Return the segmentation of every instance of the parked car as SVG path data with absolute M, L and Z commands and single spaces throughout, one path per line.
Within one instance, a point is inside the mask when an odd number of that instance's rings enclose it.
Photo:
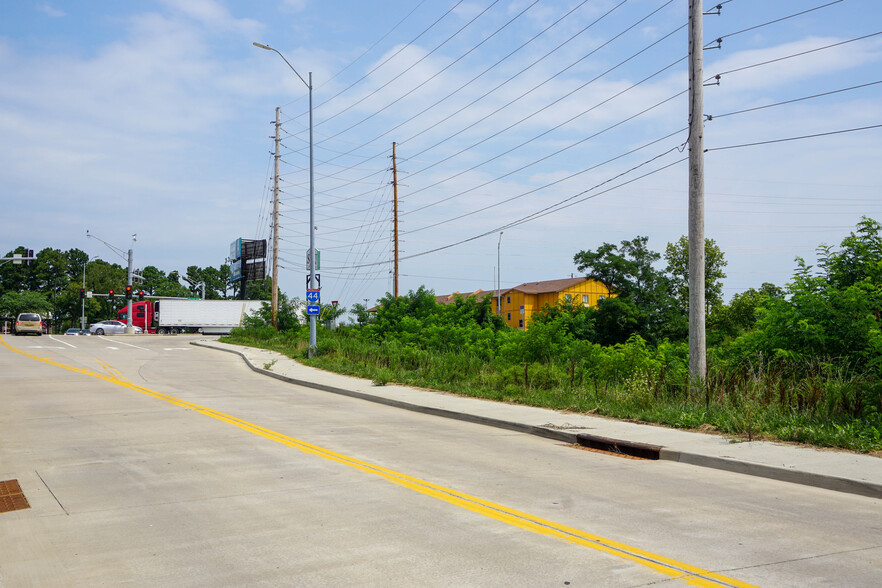
M 16 336 L 29 333 L 34 333 L 39 336 L 42 335 L 43 329 L 43 321 L 40 315 L 35 313 L 20 313 L 16 320 L 13 329 Z
M 102 335 L 109 334 L 124 333 L 126 328 L 126 323 L 116 320 L 105 320 L 94 324 L 90 325 L 89 330 L 90 334 L 95 335 Z M 142 334 L 142 329 L 136 326 L 132 328 L 136 334 Z
M 90 331 L 88 329 L 70 328 L 65 331 L 64 335 L 73 335 L 77 336 L 84 335 L 91 335 Z

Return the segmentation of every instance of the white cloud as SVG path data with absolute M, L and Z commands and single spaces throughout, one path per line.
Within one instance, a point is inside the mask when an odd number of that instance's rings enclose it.
M 226 7 L 215 0 L 187 0 L 183 2 L 176 0 L 159 0 L 168 8 L 186 15 L 215 32 L 232 32 L 249 37 L 255 36 L 263 30 L 263 26 L 257 21 L 246 18 L 234 18 Z
M 288 12 L 299 13 L 305 11 L 309 3 L 309 0 L 282 0 L 282 7 Z
M 62 18 L 66 16 L 65 12 L 59 9 L 54 8 L 48 4 L 40 4 L 36 6 L 37 10 L 43 13 L 52 18 Z

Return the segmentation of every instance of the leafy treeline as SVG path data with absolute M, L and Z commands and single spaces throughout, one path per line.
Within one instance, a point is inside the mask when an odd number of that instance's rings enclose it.
M 36 260 L 28 264 L 17 265 L 10 262 L 0 266 L 0 316 L 15 316 L 21 312 L 37 312 L 44 315 L 53 314 L 53 331 L 58 332 L 70 326 L 79 326 L 81 312 L 80 291 L 85 280 L 85 290 L 106 295 L 111 289 L 115 291 L 116 299 L 112 305 L 105 297 L 97 296 L 85 300 L 85 313 L 87 320 L 92 322 L 108 318 L 116 318 L 115 309 L 121 308 L 128 269 L 116 263 L 111 264 L 101 259 L 89 259 L 88 254 L 78 249 L 62 250 L 46 248 L 36 253 Z M 201 268 L 195 265 L 188 267 L 183 276 L 177 271 L 165 272 L 153 266 L 147 266 L 137 271 L 144 279 L 135 281 L 134 290 L 144 290 L 147 295 L 175 297 L 202 297 L 201 287 L 192 286 L 182 278 L 187 278 L 195 283 L 205 283 L 205 299 L 224 299 L 233 294 L 226 282 L 229 271 L 227 266 Z M 259 299 L 268 298 L 268 284 L 249 285 L 249 296 Z M 13 253 L 26 253 L 23 246 L 5 255 L 11 258 Z
M 493 314 L 493 299 L 459 298 L 451 305 L 437 305 L 432 292 L 422 288 L 397 298 L 385 295 L 372 318 L 363 307 L 355 309 L 359 324 L 320 333 L 315 365 L 372 378 L 378 384 L 394 381 L 490 398 L 669 424 L 681 427 L 709 427 L 750 438 L 761 436 L 869 451 L 882 449 L 882 336 L 880 321 L 882 292 L 882 226 L 865 218 L 837 249 L 822 245 L 816 269 L 799 259 L 792 281 L 782 288 L 769 284 L 738 294 L 726 305 L 721 298 L 724 255 L 710 239 L 707 243 L 708 380 L 701 391 L 688 386 L 687 254 L 685 238 L 667 246 L 664 255 L 649 250 L 645 236 L 576 253 L 574 260 L 579 270 L 606 283 L 617 295 L 601 301 L 597 308 L 564 302 L 536 313 L 526 331 L 511 329 Z M 306 328 L 292 322 L 280 333 L 266 326 L 234 332 L 234 340 L 302 355 L 306 347 Z M 663 256 L 668 265 L 663 271 L 656 268 Z

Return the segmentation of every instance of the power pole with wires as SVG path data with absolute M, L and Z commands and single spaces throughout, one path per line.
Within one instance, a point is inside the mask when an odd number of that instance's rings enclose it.
M 276 107 L 275 132 L 274 175 L 273 202 L 273 222 L 272 277 L 271 309 L 272 315 L 272 326 L 278 330 L 278 266 L 279 244 L 279 183 L 280 145 L 281 141 L 280 134 L 280 107 Z
M 703 0 L 690 0 L 689 29 L 689 178 L 688 235 L 689 329 L 689 368 L 690 388 L 698 392 L 703 388 L 706 378 L 705 279 L 704 185 L 703 100 Z
M 394 249 L 394 265 L 393 288 L 393 295 L 396 299 L 399 295 L 399 243 L 398 220 L 397 172 L 396 151 L 396 143 L 393 141 L 392 146 L 393 198 L 394 202 L 393 209 L 393 227 Z

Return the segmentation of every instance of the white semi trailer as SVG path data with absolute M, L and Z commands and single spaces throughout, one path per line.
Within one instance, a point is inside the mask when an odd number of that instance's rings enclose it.
M 142 327 L 146 332 L 162 334 L 173 334 L 199 332 L 205 334 L 228 334 L 234 328 L 241 326 L 246 316 L 260 309 L 263 302 L 252 300 L 200 300 L 178 299 L 160 299 L 133 303 L 133 324 Z M 120 310 L 120 320 L 125 320 L 126 307 Z
M 174 334 L 182 332 L 200 332 L 204 334 L 228 334 L 234 328 L 241 326 L 244 319 L 248 314 L 260 309 L 262 302 L 249 300 L 183 300 L 167 299 L 154 302 L 154 315 L 156 320 L 157 332 L 161 334 Z

